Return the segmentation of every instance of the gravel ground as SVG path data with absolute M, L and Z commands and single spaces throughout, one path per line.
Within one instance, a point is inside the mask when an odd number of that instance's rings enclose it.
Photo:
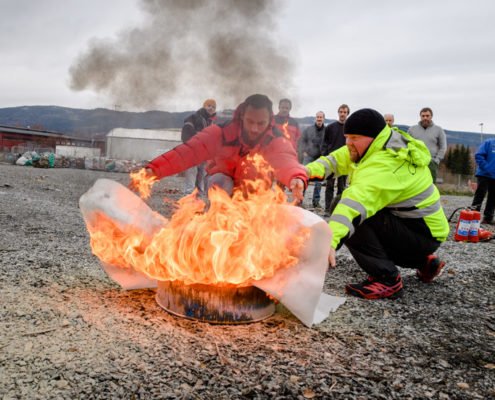
M 402 270 L 406 295 L 395 301 L 367 301 L 351 298 L 325 321 L 312 329 L 306 328 L 280 304 L 274 316 L 262 322 L 239 326 L 216 326 L 177 318 L 162 310 L 155 301 L 154 290 L 123 291 L 108 279 L 91 253 L 88 236 L 78 208 L 78 199 L 98 178 L 104 177 L 127 183 L 127 175 L 82 170 L 33 168 L 0 165 L 0 313 L 0 398 L 5 399 L 239 399 L 302 399 L 306 398 L 365 399 L 478 399 L 495 398 L 495 355 L 494 276 L 495 242 L 472 244 L 447 241 L 438 252 L 447 262 L 446 272 L 431 284 L 420 284 L 411 270 Z M 345 282 L 364 279 L 364 275 L 346 251 L 338 252 L 338 267 L 327 274 L 325 289 L 327 293 L 343 296 Z M 160 181 L 151 202 L 155 209 L 168 216 L 171 202 L 180 196 L 181 178 L 174 177 Z M 454 208 L 471 203 L 469 197 L 444 196 L 442 200 L 448 215 Z M 163 197 L 171 201 L 163 205 Z

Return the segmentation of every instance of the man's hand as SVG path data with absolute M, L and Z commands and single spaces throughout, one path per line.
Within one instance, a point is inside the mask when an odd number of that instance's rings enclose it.
M 330 267 L 335 268 L 336 266 L 336 251 L 331 246 L 330 251 L 328 257 L 328 262 Z
M 289 187 L 293 195 L 294 200 L 297 200 L 297 202 L 301 202 L 303 201 L 304 193 L 304 182 L 301 178 L 295 178 L 290 181 L 290 185 Z

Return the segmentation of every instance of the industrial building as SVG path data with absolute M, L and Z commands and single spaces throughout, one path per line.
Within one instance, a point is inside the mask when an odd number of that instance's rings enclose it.
M 132 160 L 150 160 L 182 143 L 181 140 L 181 129 L 175 129 L 153 130 L 149 129 L 136 129 L 114 128 L 106 135 L 106 154 L 109 159 Z

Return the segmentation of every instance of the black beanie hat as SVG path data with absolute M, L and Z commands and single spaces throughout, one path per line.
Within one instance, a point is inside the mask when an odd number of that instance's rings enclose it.
M 344 127 L 344 134 L 350 134 L 361 135 L 375 138 L 383 129 L 387 125 L 383 117 L 380 113 L 373 109 L 365 108 L 366 109 L 361 109 L 351 114 L 345 122 Z

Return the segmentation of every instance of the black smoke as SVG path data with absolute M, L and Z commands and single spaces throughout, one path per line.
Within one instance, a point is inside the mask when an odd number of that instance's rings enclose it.
M 281 12 L 282 2 L 271 0 L 141 0 L 140 4 L 146 15 L 144 26 L 121 32 L 117 40 L 96 39 L 91 42 L 89 50 L 79 56 L 70 68 L 71 88 L 75 90 L 90 89 L 110 96 L 115 103 L 124 107 L 149 108 L 158 105 L 173 105 L 176 98 L 197 96 L 198 103 L 207 97 L 214 97 L 234 106 L 241 100 L 254 92 L 268 94 L 275 102 L 292 88 L 293 64 L 285 50 L 276 43 L 276 21 Z

